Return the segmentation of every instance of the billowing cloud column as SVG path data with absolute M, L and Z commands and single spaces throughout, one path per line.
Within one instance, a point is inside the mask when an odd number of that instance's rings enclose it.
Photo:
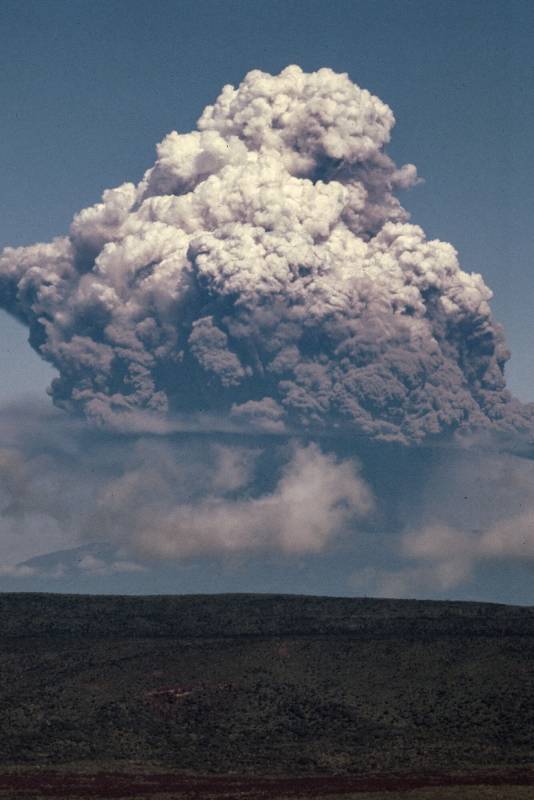
M 133 415 L 138 420 L 206 410 L 243 426 L 272 431 L 343 429 L 361 435 L 408 442 L 460 428 L 492 426 L 515 428 L 527 425 L 529 414 L 506 390 L 502 369 L 508 356 L 500 327 L 493 322 L 488 303 L 492 295 L 480 276 L 463 273 L 451 245 L 426 239 L 421 228 L 410 224 L 393 191 L 416 182 L 416 170 L 411 164 L 398 169 L 384 151 L 394 122 L 392 111 L 379 99 L 327 68 L 308 75 L 293 65 L 276 77 L 253 70 L 237 89 L 227 85 L 213 106 L 206 107 L 193 133 L 170 133 L 158 147 L 157 161 L 137 186 L 128 183 L 104 193 L 102 202 L 77 214 L 67 236 L 46 244 L 4 250 L 0 258 L 0 305 L 29 325 L 31 345 L 60 372 L 51 389 L 57 406 L 81 410 L 88 418 L 109 425 Z

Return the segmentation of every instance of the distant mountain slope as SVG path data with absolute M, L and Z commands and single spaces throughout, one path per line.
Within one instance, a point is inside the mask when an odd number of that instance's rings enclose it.
M 0 758 L 3 763 L 136 760 L 202 772 L 304 773 L 412 769 L 445 769 L 534 763 L 534 608 L 472 603 L 248 595 L 129 597 L 0 594 L 0 704 Z

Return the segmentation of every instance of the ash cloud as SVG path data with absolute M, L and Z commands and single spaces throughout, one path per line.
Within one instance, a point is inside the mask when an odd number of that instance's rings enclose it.
M 502 330 L 490 313 L 491 292 L 480 275 L 463 272 L 451 244 L 427 240 L 421 228 L 410 223 L 394 192 L 418 183 L 414 165 L 396 166 L 385 151 L 394 122 L 392 111 L 379 99 L 327 68 L 308 75 L 293 65 L 276 77 L 253 70 L 238 88 L 228 86 L 202 114 L 195 132 L 170 134 L 158 145 L 156 162 L 137 185 L 127 183 L 105 192 L 101 202 L 76 214 L 67 235 L 45 244 L 5 249 L 0 255 L 0 306 L 28 326 L 30 345 L 60 373 L 50 390 L 55 405 L 71 414 L 40 406 L 0 409 L 0 532 L 10 563 L 0 563 L 0 578 L 31 579 L 36 568 L 22 562 L 37 553 L 72 548 L 99 538 L 118 553 L 111 565 L 91 553 L 79 567 L 91 576 L 141 571 L 143 562 L 279 553 L 288 560 L 340 550 L 354 590 L 393 595 L 457 591 L 489 563 L 533 564 L 532 405 L 523 405 L 506 390 L 504 370 L 508 355 Z
M 227 85 L 215 102 L 204 110 L 193 133 L 170 133 L 157 148 L 157 161 L 138 184 L 127 183 L 105 192 L 100 203 L 75 215 L 68 235 L 47 244 L 5 249 L 0 257 L 0 305 L 30 327 L 30 344 L 60 372 L 50 391 L 57 406 L 82 413 L 91 421 L 120 428 L 128 416 L 140 424 L 201 412 L 246 427 L 271 432 L 344 430 L 359 436 L 410 443 L 452 431 L 488 427 L 512 430 L 530 427 L 533 411 L 511 397 L 505 386 L 504 367 L 508 355 L 501 328 L 490 315 L 491 292 L 479 275 L 462 272 L 451 244 L 427 240 L 421 228 L 410 223 L 394 192 L 417 182 L 415 166 L 397 167 L 385 152 L 394 120 L 392 110 L 375 96 L 327 68 L 308 75 L 294 65 L 276 76 L 253 70 L 237 89 Z

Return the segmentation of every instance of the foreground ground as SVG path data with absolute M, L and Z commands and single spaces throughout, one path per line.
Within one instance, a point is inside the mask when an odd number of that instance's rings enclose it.
M 351 800 L 396 800 L 482 800 L 525 800 L 534 796 L 534 769 L 510 770 L 493 770 L 476 774 L 410 774 L 324 777 L 281 777 L 272 778 L 228 776 L 187 776 L 170 773 L 153 773 L 149 771 L 121 772 L 46 771 L 34 769 L 14 768 L 0 774 L 0 798 L 24 800 L 39 800 L 43 798 L 67 800 L 109 800 L 114 797 L 132 800 L 259 800 Z
M 347 776 L 409 772 L 414 775 L 456 772 L 471 775 L 498 765 L 502 770 L 521 770 L 534 763 L 534 609 L 487 604 L 255 595 L 167 597 L 96 597 L 18 594 L 0 596 L 0 766 L 16 763 L 45 770 L 68 764 L 94 765 L 150 762 L 156 772 L 178 771 L 197 775 L 238 774 L 251 781 L 256 775 L 301 776 Z M 250 786 L 232 796 L 254 797 Z

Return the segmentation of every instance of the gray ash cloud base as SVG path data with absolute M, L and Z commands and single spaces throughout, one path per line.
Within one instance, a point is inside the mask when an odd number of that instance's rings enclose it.
M 227 85 L 213 106 L 206 107 L 193 133 L 168 135 L 158 147 L 157 160 L 138 185 L 128 183 L 104 193 L 102 202 L 75 215 L 69 234 L 48 244 L 5 249 L 0 257 L 0 305 L 29 326 L 31 345 L 60 372 L 50 391 L 57 406 L 82 412 L 89 420 L 116 428 L 130 423 L 139 428 L 202 410 L 248 429 L 267 432 L 348 430 L 359 436 L 410 443 L 451 431 L 487 427 L 511 430 L 530 428 L 533 411 L 512 398 L 505 386 L 504 367 L 508 354 L 500 326 L 493 321 L 489 305 L 491 293 L 480 276 L 462 272 L 452 245 L 426 239 L 420 227 L 410 224 L 393 192 L 417 182 L 415 166 L 396 167 L 384 151 L 395 119 L 390 109 L 375 96 L 327 68 L 308 75 L 293 65 L 276 77 L 253 70 L 237 89 Z

